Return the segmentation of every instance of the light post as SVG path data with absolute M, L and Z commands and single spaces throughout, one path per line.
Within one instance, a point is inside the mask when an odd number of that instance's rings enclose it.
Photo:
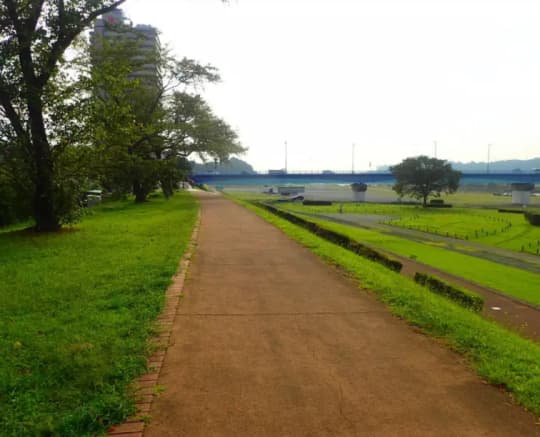
M 492 144 L 488 144 L 487 149 L 487 162 L 486 171 L 488 175 L 490 172 L 490 153 Z
M 288 173 L 288 146 L 287 141 L 284 142 L 285 148 L 285 173 Z
M 355 172 L 355 143 L 353 143 L 352 146 L 352 174 L 356 173 Z

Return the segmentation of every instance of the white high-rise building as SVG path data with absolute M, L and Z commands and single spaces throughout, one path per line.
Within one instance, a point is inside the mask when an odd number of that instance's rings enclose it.
M 141 25 L 133 26 L 132 22 L 124 15 L 123 11 L 119 9 L 115 9 L 96 20 L 93 31 L 91 35 L 91 42 L 92 52 L 94 59 L 99 58 L 99 52 L 105 42 L 113 47 L 115 43 L 124 43 L 132 41 L 135 53 L 131 59 L 137 65 L 136 70 L 131 73 L 130 77 L 142 78 L 147 82 L 154 85 L 160 85 L 158 59 L 160 50 L 160 46 L 158 30 L 154 27 L 150 25 Z

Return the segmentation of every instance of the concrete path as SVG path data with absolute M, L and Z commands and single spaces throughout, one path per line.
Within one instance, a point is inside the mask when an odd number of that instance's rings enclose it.
M 178 310 L 171 339 L 159 382 L 166 390 L 153 402 L 152 419 L 145 436 L 431 436 L 540 436 L 540 427 L 535 424 L 535 417 L 512 404 L 508 395 L 480 380 L 458 356 L 390 315 L 385 307 L 308 251 L 253 214 L 220 196 L 205 194 L 201 196 L 202 214 L 199 244 L 185 288 L 185 297 Z

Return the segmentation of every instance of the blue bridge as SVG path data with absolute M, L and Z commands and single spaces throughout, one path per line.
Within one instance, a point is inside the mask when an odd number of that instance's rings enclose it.
M 262 186 L 267 185 L 271 186 L 288 184 L 303 185 L 317 183 L 340 184 L 348 184 L 356 182 L 362 182 L 370 184 L 393 184 L 395 180 L 389 172 L 377 173 L 372 172 L 364 173 L 324 173 L 307 173 L 253 174 L 196 174 L 191 177 L 198 184 L 205 184 L 213 186 Z M 486 184 L 490 183 L 501 184 L 507 184 L 521 182 L 540 184 L 540 172 L 533 173 L 463 173 L 460 184 Z

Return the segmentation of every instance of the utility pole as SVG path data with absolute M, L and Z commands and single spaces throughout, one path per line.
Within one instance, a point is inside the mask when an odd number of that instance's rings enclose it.
M 287 141 L 284 142 L 285 148 L 285 173 L 288 173 L 288 146 Z
M 355 143 L 353 143 L 352 146 L 352 174 L 356 173 L 355 172 Z
M 487 149 L 488 153 L 487 154 L 487 164 L 486 171 L 488 175 L 490 172 L 490 152 L 492 144 L 488 144 Z
M 434 157 L 437 158 L 437 141 L 435 140 L 433 141 L 434 145 Z

